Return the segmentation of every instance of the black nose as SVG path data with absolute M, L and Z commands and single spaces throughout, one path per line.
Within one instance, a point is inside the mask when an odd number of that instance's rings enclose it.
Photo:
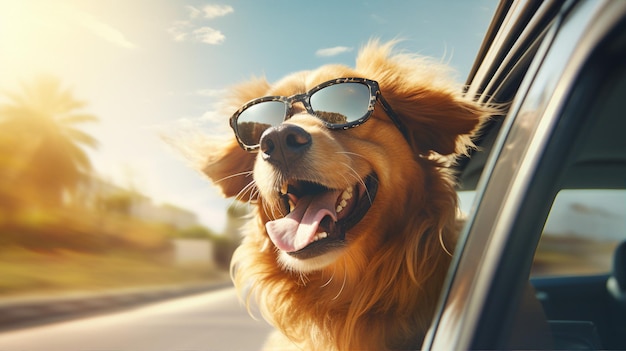
M 262 135 L 260 141 L 260 149 L 265 160 L 279 167 L 284 170 L 287 170 L 289 165 L 296 161 L 308 150 L 312 143 L 312 139 L 310 134 L 302 128 L 296 125 L 290 124 L 283 124 L 267 129 Z

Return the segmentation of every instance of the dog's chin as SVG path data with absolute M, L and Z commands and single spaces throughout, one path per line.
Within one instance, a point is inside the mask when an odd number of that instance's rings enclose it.
M 284 269 L 290 271 L 294 271 L 303 273 L 307 273 L 321 270 L 331 265 L 342 256 L 344 249 L 336 249 L 317 256 L 305 259 L 296 258 L 289 253 L 281 250 L 278 258 L 279 262 Z
M 279 261 L 285 269 L 302 272 L 308 272 L 322 269 L 330 265 L 338 259 L 358 233 L 352 233 L 350 237 L 346 239 L 346 233 L 365 217 L 373 202 L 378 188 L 378 179 L 376 173 L 371 173 L 360 182 L 345 189 L 333 189 L 320 184 L 304 180 L 293 180 L 284 184 L 280 195 L 288 215 L 267 223 L 266 228 L 271 240 L 279 251 Z

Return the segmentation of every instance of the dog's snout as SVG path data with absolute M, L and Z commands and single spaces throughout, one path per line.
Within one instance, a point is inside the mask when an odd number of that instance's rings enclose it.
M 268 129 L 262 134 L 260 142 L 260 148 L 265 160 L 272 163 L 281 168 L 286 169 L 287 165 L 301 157 L 312 144 L 312 139 L 310 134 L 302 128 L 296 125 L 290 124 L 283 124 Z

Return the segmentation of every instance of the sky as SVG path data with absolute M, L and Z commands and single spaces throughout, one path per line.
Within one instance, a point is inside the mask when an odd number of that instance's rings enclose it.
M 97 116 L 100 122 L 82 128 L 99 141 L 97 150 L 87 150 L 97 174 L 104 179 L 121 186 L 130 187 L 152 198 L 155 203 L 169 203 L 196 213 L 201 223 L 218 232 L 222 230 L 226 219 L 225 210 L 232 200 L 222 198 L 216 188 L 188 165 L 182 157 L 163 142 L 159 134 L 200 127 L 211 135 L 230 132 L 227 126 L 228 116 L 216 116 L 215 111 L 221 95 L 231 86 L 255 76 L 264 76 L 271 82 L 295 71 L 311 69 L 330 63 L 353 65 L 359 48 L 371 38 L 385 40 L 402 39 L 397 49 L 440 59 L 455 68 L 459 82 L 465 81 L 497 4 L 497 0 L 477 0 L 337 1 L 331 0 L 309 1 L 270 0 L 212 1 L 138 0 L 121 1 L 98 0 L 0 0 L 0 91 L 15 91 L 39 75 L 54 75 L 80 99 L 88 103 L 84 111 Z

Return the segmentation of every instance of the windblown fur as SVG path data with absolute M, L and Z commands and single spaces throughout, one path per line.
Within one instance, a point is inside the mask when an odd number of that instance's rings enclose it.
M 450 80 L 450 72 L 446 66 L 425 58 L 407 54 L 393 54 L 393 44 L 372 41 L 360 51 L 354 68 L 337 65 L 324 66 L 316 70 L 293 74 L 274 84 L 260 78 L 233 88 L 229 101 L 229 115 L 249 100 L 268 95 L 291 95 L 304 92 L 323 81 L 344 77 L 363 77 L 378 81 L 383 95 L 398 115 L 408 132 L 408 142 L 378 105 L 372 118 L 361 126 L 346 131 L 325 129 L 313 118 L 295 118 L 289 121 L 300 125 L 312 134 L 314 145 L 305 165 L 325 183 L 345 187 L 360 181 L 371 171 L 378 175 L 378 191 L 366 216 L 346 234 L 346 247 L 331 259 L 320 262 L 288 258 L 271 242 L 264 224 L 280 215 L 272 186 L 275 175 L 258 154 L 242 151 L 233 136 L 228 142 L 203 150 L 205 157 L 204 171 L 222 190 L 224 194 L 252 204 L 254 215 L 244 230 L 244 239 L 232 258 L 232 277 L 237 288 L 248 303 L 255 301 L 264 316 L 279 332 L 268 340 L 267 349 L 334 350 L 378 350 L 419 348 L 433 316 L 455 243 L 455 218 L 457 206 L 454 177 L 449 168 L 457 155 L 465 153 L 472 145 L 470 138 L 492 111 L 463 97 L 461 87 Z

